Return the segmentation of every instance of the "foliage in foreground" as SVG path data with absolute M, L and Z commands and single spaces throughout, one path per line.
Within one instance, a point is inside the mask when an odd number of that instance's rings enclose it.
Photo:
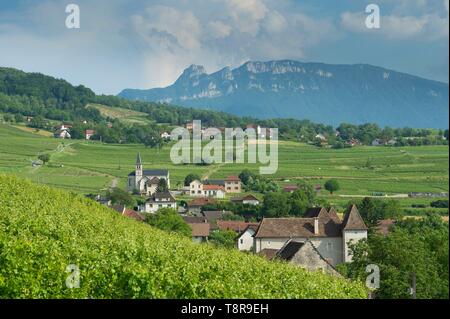
M 387 236 L 375 234 L 370 235 L 368 241 L 360 242 L 353 247 L 353 263 L 340 265 L 340 270 L 349 277 L 354 279 L 358 278 L 363 279 L 367 276 L 364 268 L 370 264 L 377 264 L 380 269 L 380 288 L 375 291 L 377 298 L 391 299 L 404 298 L 411 298 L 409 291 L 412 274 L 416 274 L 416 286 L 417 298 L 436 298 L 449 299 L 449 232 L 448 223 L 442 221 L 438 215 L 431 215 L 423 219 L 410 219 L 399 221 Z
M 14 178 L 0 175 L 0 298 L 362 298 L 366 297 L 366 291 L 362 284 L 320 273 L 315 273 L 277 262 L 271 263 L 259 257 L 243 254 L 237 251 L 213 248 L 209 245 L 196 245 L 190 240 L 155 229 L 145 224 L 124 217 L 111 210 L 85 198 Z M 71 263 L 79 266 L 81 277 L 80 289 L 67 289 L 65 283 L 67 276 L 66 269 Z

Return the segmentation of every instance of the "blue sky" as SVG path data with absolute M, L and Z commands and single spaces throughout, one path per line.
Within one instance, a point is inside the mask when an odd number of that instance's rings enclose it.
M 66 79 L 71 83 L 86 85 L 98 93 L 116 94 L 125 88 L 149 88 L 167 86 L 173 82 L 189 64 L 202 64 L 210 73 L 226 66 L 236 67 L 249 60 L 267 60 L 286 59 L 345 64 L 368 63 L 448 83 L 449 33 L 449 0 L 307 0 L 301 1 L 285 0 L 72 0 L 0 0 L 0 65 L 38 72 Z M 368 3 L 378 4 L 381 10 L 381 29 L 370 30 L 365 27 L 365 8 Z M 68 3 L 78 4 L 81 11 L 81 29 L 67 29 L 65 8 Z

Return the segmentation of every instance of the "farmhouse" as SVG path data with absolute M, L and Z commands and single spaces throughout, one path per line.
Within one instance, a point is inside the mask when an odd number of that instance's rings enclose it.
M 95 130 L 88 129 L 84 131 L 85 135 L 85 139 L 87 140 L 90 140 L 92 136 L 96 134 Z
M 54 137 L 57 138 L 66 139 L 70 139 L 71 137 L 70 130 L 71 126 L 62 124 L 60 127 L 58 127 L 54 133 Z
M 333 208 L 328 211 L 324 208 L 313 208 L 307 211 L 304 218 L 264 218 L 254 236 L 254 243 L 256 254 L 265 249 L 275 249 L 279 250 L 285 246 L 287 242 L 293 240 L 297 242 L 304 243 L 309 240 L 319 253 L 321 257 L 334 267 L 336 265 L 343 262 L 350 262 L 351 258 L 349 247 L 349 242 L 356 242 L 367 237 L 367 228 L 358 211 L 354 204 L 346 212 L 342 222 Z
M 199 243 L 207 241 L 210 234 L 210 225 L 207 223 L 193 223 L 188 225 L 192 228 L 192 240 Z
M 128 176 L 128 180 L 127 187 L 128 191 L 132 192 L 136 192 L 150 196 L 154 194 L 160 180 L 163 179 L 165 180 L 168 188 L 170 188 L 170 179 L 168 170 L 143 170 L 143 168 L 140 153 L 138 153 L 136 158 L 135 171 L 131 172 Z
M 201 212 L 202 207 L 209 204 L 215 204 L 218 202 L 214 199 L 208 198 L 196 198 L 187 203 L 188 211 L 189 212 L 197 216 L 203 216 Z
M 236 197 L 231 199 L 232 202 L 237 203 L 248 205 L 253 205 L 255 206 L 260 204 L 260 202 L 258 198 L 257 198 L 253 195 L 250 194 L 243 197 Z
M 195 180 L 191 182 L 189 186 L 190 192 L 190 196 L 195 197 L 205 197 L 224 198 L 226 193 L 241 193 L 241 183 L 240 179 L 236 176 L 230 176 L 224 180 L 207 180 L 203 181 Z
M 155 193 L 152 197 L 148 199 L 144 206 L 141 210 L 146 213 L 156 213 L 159 209 L 166 208 L 177 210 L 177 203 L 175 199 L 171 194 L 170 192 L 164 192 L 162 193 Z

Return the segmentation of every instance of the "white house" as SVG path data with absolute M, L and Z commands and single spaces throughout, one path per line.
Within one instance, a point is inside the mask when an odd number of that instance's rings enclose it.
M 168 132 L 165 132 L 161 133 L 161 138 L 166 139 L 171 139 L 171 134 L 168 133 Z
M 253 205 L 255 206 L 260 204 L 260 203 L 259 199 L 254 196 L 250 194 L 243 197 L 239 197 L 233 198 L 230 200 L 233 201 L 233 202 L 247 205 Z
M 241 188 L 241 184 L 240 180 L 232 177 L 230 177 L 225 180 L 208 180 L 203 182 L 198 180 L 192 181 L 189 186 L 189 195 L 193 197 L 204 197 L 225 198 L 226 193 L 240 192 Z
M 159 209 L 166 208 L 177 210 L 177 203 L 175 199 L 171 194 L 170 192 L 166 192 L 164 193 L 156 193 L 150 198 L 147 201 L 143 207 L 143 210 L 141 207 L 141 211 L 147 213 L 152 213 L 152 214 L 156 213 Z
M 254 247 L 254 239 L 253 237 L 257 230 L 258 226 L 259 225 L 250 225 L 238 236 L 237 240 L 237 244 L 238 250 L 243 251 L 251 251 Z
M 169 171 L 165 169 L 163 170 L 156 169 L 152 170 L 143 170 L 143 168 L 140 154 L 138 152 L 135 166 L 135 170 L 128 175 L 128 179 L 127 186 L 128 191 L 132 192 L 136 191 L 141 194 L 145 194 L 149 196 L 154 194 L 155 188 L 155 183 L 162 179 L 166 180 L 167 187 L 170 188 L 170 180 Z
M 62 124 L 55 132 L 54 135 L 55 138 L 68 139 L 72 138 L 71 137 L 70 130 L 70 126 Z
M 351 257 L 349 253 L 349 245 L 367 237 L 367 228 L 358 211 L 354 204 L 345 213 L 342 222 L 334 209 L 327 210 L 323 208 L 313 208 L 307 211 L 304 218 L 264 218 L 254 236 L 255 253 L 259 253 L 263 250 L 279 250 L 284 247 L 288 241 L 293 240 L 296 242 L 303 243 L 309 240 L 319 253 L 321 257 L 334 267 L 338 264 L 351 261 Z

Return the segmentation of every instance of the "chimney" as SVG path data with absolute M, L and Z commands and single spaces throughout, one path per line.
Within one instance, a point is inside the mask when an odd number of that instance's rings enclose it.
M 314 233 L 315 235 L 319 235 L 319 218 L 315 217 L 317 218 L 314 218 Z

